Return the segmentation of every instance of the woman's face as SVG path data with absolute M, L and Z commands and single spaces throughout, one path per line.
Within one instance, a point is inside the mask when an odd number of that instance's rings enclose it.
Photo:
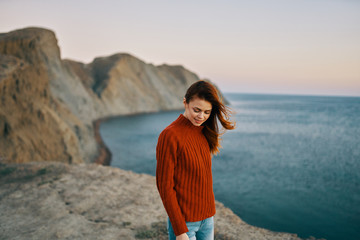
M 193 97 L 188 104 L 186 101 L 184 97 L 184 103 L 185 109 L 184 116 L 189 120 L 190 120 L 193 125 L 198 126 L 199 126 L 205 122 L 209 117 L 211 113 L 212 107 L 211 103 L 205 100 L 201 99 L 197 97 Z

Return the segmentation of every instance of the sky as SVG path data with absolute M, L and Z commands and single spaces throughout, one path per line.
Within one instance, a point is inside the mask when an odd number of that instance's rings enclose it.
M 360 1 L 356 0 L 251 0 L 247 1 L 235 0 L 184 0 L 180 1 L 170 0 L 94 0 L 90 1 L 80 0 L 0 0 L 0 33 L 31 26 L 41 27 L 53 30 L 56 34 L 63 58 L 89 63 L 96 57 L 107 56 L 117 53 L 129 53 L 148 63 L 159 64 L 182 65 L 202 78 L 210 79 L 224 92 L 318 95 L 360 96 Z

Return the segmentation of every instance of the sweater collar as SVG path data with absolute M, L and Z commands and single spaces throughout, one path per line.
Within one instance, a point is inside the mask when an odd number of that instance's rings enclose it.
M 200 131 L 205 127 L 203 126 L 196 126 L 192 124 L 190 120 L 186 118 L 183 114 L 180 114 L 177 120 L 180 121 L 178 122 L 194 130 Z

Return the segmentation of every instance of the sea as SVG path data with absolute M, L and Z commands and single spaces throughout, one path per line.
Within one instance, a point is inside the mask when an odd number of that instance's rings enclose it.
M 236 129 L 223 133 L 220 153 L 212 158 L 213 184 L 215 198 L 229 208 L 243 220 L 249 224 L 274 231 L 295 233 L 302 238 L 314 237 L 332 240 L 360 240 L 360 97 L 316 96 L 228 93 L 224 96 L 229 102 L 233 113 L 232 118 L 236 123 Z M 166 112 L 132 115 L 109 119 L 101 124 L 100 131 L 104 141 L 112 153 L 112 166 L 140 173 L 146 173 L 155 176 L 156 166 L 155 150 L 159 133 L 184 111 Z

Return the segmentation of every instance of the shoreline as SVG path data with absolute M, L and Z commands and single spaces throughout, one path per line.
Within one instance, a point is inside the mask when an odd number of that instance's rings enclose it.
M 145 114 L 155 114 L 161 112 L 181 111 L 183 109 L 181 108 L 177 109 L 174 109 L 162 111 L 158 111 L 140 112 L 121 115 L 109 116 L 97 119 L 93 121 L 94 133 L 95 140 L 99 149 L 98 152 L 97 156 L 95 158 L 94 163 L 106 166 L 110 166 L 110 165 L 112 158 L 112 154 L 109 148 L 106 146 L 100 133 L 100 124 L 104 121 L 105 121 L 116 118 L 130 116 Z
M 99 150 L 98 149 L 98 154 L 95 159 L 94 163 L 101 165 L 108 166 L 110 166 L 112 155 L 111 151 L 109 149 L 104 142 L 100 133 L 100 130 L 99 130 L 101 122 L 106 120 L 109 118 L 102 118 L 94 121 L 93 122 L 94 132 L 95 140 L 98 146 Z
M 94 132 L 99 151 L 95 161 L 91 164 L 69 164 L 54 162 L 37 162 L 18 164 L 0 165 L 1 178 L 0 191 L 5 197 L 0 200 L 5 214 L 0 217 L 0 221 L 6 223 L 3 228 L 3 234 L 12 239 L 17 228 L 22 228 L 31 233 L 18 236 L 18 239 L 39 238 L 50 239 L 116 239 L 155 239 L 164 240 L 168 239 L 166 225 L 166 214 L 157 190 L 155 177 L 148 174 L 139 174 L 116 167 L 108 167 L 111 161 L 112 154 L 105 144 L 100 134 L 100 124 L 108 118 L 93 120 Z M 229 208 L 225 206 L 220 202 L 215 201 L 216 205 L 215 230 L 214 228 L 215 239 L 222 239 L 265 240 L 304 240 L 294 233 L 282 232 L 277 232 L 247 224 Z M 34 224 L 46 226 L 33 231 Z M 32 217 L 35 213 L 38 217 L 34 223 Z M 29 221 L 20 221 L 27 218 Z M 307 238 L 313 240 L 317 238 Z

